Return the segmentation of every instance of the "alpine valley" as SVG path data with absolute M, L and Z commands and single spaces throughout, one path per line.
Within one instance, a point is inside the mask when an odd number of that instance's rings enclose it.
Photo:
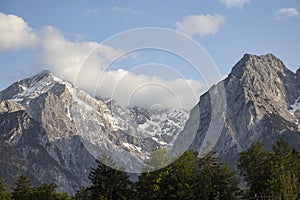
M 201 152 L 206 145 L 210 144 L 222 161 L 229 162 L 233 168 L 237 162 L 238 153 L 247 149 L 254 142 L 260 140 L 269 148 L 277 138 L 284 138 L 291 146 L 300 150 L 300 69 L 295 73 L 286 68 L 282 61 L 271 54 L 259 56 L 245 54 L 243 58 L 234 66 L 231 72 L 226 78 L 210 88 L 207 92 L 202 95 L 198 104 L 190 112 L 184 109 L 162 110 L 151 110 L 135 107 L 122 107 L 113 100 L 109 99 L 94 98 L 48 71 L 44 71 L 32 77 L 14 83 L 0 93 L 0 175 L 8 184 L 13 185 L 16 175 L 24 172 L 35 185 L 45 182 L 54 182 L 59 186 L 59 190 L 73 194 L 76 190 L 89 185 L 88 176 L 91 168 L 101 153 L 107 153 L 114 158 L 118 165 L 124 166 L 129 173 L 144 167 L 144 162 L 149 156 L 151 152 L 158 148 L 169 148 L 175 154 L 189 148 Z

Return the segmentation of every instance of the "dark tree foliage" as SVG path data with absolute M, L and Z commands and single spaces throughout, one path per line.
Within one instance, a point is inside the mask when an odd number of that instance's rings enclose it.
M 116 166 L 112 158 L 104 154 L 101 159 L 96 161 L 97 166 L 91 169 L 89 176 L 91 182 L 91 186 L 77 191 L 72 200 L 119 200 L 123 199 L 138 200 L 177 199 L 183 200 L 187 199 L 191 200 L 195 199 L 212 200 L 228 200 L 237 199 L 241 194 L 238 185 L 238 181 L 237 172 L 230 169 L 228 163 L 222 164 L 216 156 L 215 152 L 209 151 L 200 157 L 196 152 L 190 151 L 184 152 L 179 158 L 172 161 L 169 150 L 159 149 L 154 151 L 148 160 L 145 169 L 146 173 L 141 174 L 137 182 L 133 183 L 131 182 L 127 173 L 121 168 L 116 167 L 112 168 L 107 166 Z M 286 142 L 281 139 L 275 142 L 271 151 L 265 150 L 264 145 L 259 142 L 252 144 L 250 148 L 240 154 L 238 166 L 240 173 L 247 185 L 243 191 L 243 197 L 252 199 L 256 196 L 270 196 L 265 198 L 295 200 L 300 198 L 300 155 L 295 149 L 291 149 Z M 71 200 L 67 193 L 56 193 L 57 185 L 45 183 L 37 187 L 32 187 L 31 183 L 23 173 L 18 178 L 15 185 L 10 195 L 0 178 L 0 200 Z
M 71 199 L 73 200 L 88 200 L 92 199 L 92 197 L 91 190 L 88 188 L 85 188 L 81 189 L 77 191 L 76 192 L 75 196 Z
M 29 200 L 31 199 L 31 195 L 32 191 L 31 184 L 30 180 L 23 174 L 21 174 L 18 179 L 17 179 L 15 188 L 13 188 L 12 197 L 15 200 Z
M 14 200 L 70 200 L 70 199 L 67 193 L 56 193 L 55 191 L 57 187 L 57 185 L 53 183 L 52 184 L 44 183 L 41 186 L 37 187 L 32 187 L 30 182 L 27 177 L 23 174 L 21 175 L 20 175 L 16 183 L 16 185 L 14 189 L 13 187 L 12 198 Z
M 270 176 L 268 180 L 269 186 L 269 193 L 273 194 L 280 197 L 282 199 L 298 199 L 299 191 L 300 187 L 299 186 L 299 155 L 297 151 L 289 148 L 289 146 L 284 140 L 279 139 L 273 146 L 271 155 L 269 160 L 270 166 Z
M 0 200 L 11 200 L 11 195 L 7 192 L 7 188 L 5 184 L 3 183 L 1 177 L 0 180 Z
M 265 194 L 268 187 L 267 179 L 270 175 L 269 176 L 270 171 L 269 166 L 265 163 L 267 163 L 270 155 L 269 156 L 270 153 L 264 150 L 264 146 L 261 142 L 257 142 L 257 143 L 252 144 L 250 148 L 247 150 L 241 153 L 240 154 L 239 162 L 238 167 L 240 170 L 241 175 L 242 175 L 247 183 L 248 188 L 246 192 L 246 196 L 248 197 L 252 197 L 256 195 L 257 194 Z
M 41 186 L 33 188 L 32 190 L 31 199 L 34 200 L 70 200 L 70 199 L 67 194 L 68 193 L 56 193 L 55 191 L 57 187 L 57 185 L 53 183 L 49 184 L 47 183 L 43 183 Z
M 89 175 L 89 179 L 92 181 L 92 185 L 89 189 L 91 193 L 92 200 L 100 200 L 105 199 L 112 200 L 125 199 L 129 199 L 130 191 L 129 193 L 131 183 L 128 174 L 120 169 L 108 167 L 109 166 L 116 166 L 112 158 L 104 154 L 101 159 L 96 161 L 97 163 L 97 167 L 92 169 Z
M 168 166 L 159 170 L 142 174 L 136 184 L 136 187 L 139 199 L 236 199 L 239 190 L 238 185 L 238 181 L 236 176 L 236 172 L 232 172 L 227 165 L 221 165 L 218 160 L 214 157 L 214 153 L 212 152 L 207 153 L 203 158 L 199 158 L 197 153 L 191 151 L 187 151 L 178 159 Z
M 299 198 L 300 184 L 300 164 L 299 153 L 295 149 L 291 149 L 287 143 L 284 140 L 280 139 L 273 144 L 272 151 L 268 151 L 264 150 L 264 146 L 259 142 L 255 143 L 246 151 L 241 153 L 238 166 L 242 175 L 247 183 L 247 187 L 245 190 L 245 197 L 251 197 L 264 195 L 265 196 L 271 196 L 276 199 L 287 199 L 291 200 Z
M 239 192 L 237 173 L 236 171 L 231 171 L 228 164 L 222 165 L 219 161 L 215 156 L 215 151 L 210 151 L 203 157 L 199 159 L 199 176 L 196 195 L 197 197 L 201 197 L 201 199 L 236 199 Z

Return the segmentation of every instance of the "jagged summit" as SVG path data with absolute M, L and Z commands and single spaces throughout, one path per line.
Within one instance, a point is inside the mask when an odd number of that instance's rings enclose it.
M 249 54 L 245 54 L 241 60 L 234 66 L 230 74 L 231 75 L 237 78 L 241 78 L 245 73 L 247 74 L 251 73 L 254 74 L 258 74 L 261 72 L 268 72 L 273 71 L 277 72 L 284 73 L 289 70 L 285 67 L 285 66 L 283 62 L 278 58 L 272 54 L 260 55 L 260 56 Z
M 127 171 L 133 171 L 144 168 L 144 160 L 154 149 L 165 147 L 170 148 L 190 115 L 187 110 L 168 110 L 157 113 L 148 112 L 139 108 L 122 107 L 113 101 L 105 101 L 100 98 L 95 98 L 64 80 L 59 78 L 49 71 L 45 70 L 33 76 L 17 82 L 0 92 L 0 139 L 6 142 L 19 152 L 21 157 L 26 161 L 24 172 L 35 182 L 56 182 L 62 190 L 72 194 L 75 190 L 88 185 L 88 174 L 96 159 L 104 152 L 111 153 L 117 165 L 125 167 Z M 0 175 L 6 177 L 2 173 L 0 169 Z
M 190 148 L 199 151 L 199 148 L 206 145 L 206 137 L 212 133 L 211 142 L 222 160 L 236 163 L 238 155 L 238 153 L 246 149 L 254 142 L 258 140 L 262 141 L 268 147 L 272 147 L 272 142 L 281 137 L 290 142 L 293 147 L 300 149 L 300 111 L 299 107 L 300 83 L 299 75 L 294 73 L 285 67 L 282 61 L 271 54 L 257 56 L 249 54 L 245 54 L 241 60 L 236 64 L 227 78 L 214 87 L 210 88 L 208 92 L 201 96 L 199 104 L 195 107 L 199 109 L 197 116 L 192 111 L 190 117 L 186 124 L 198 124 L 194 140 Z M 226 102 L 222 101 L 225 107 L 221 109 L 212 106 L 212 99 L 220 99 L 220 91 L 225 91 L 226 95 Z M 189 135 L 190 131 L 186 126 L 182 133 L 177 138 L 183 138 Z M 180 145 L 180 139 L 174 143 Z
M 226 83 L 230 82 L 234 82 L 237 80 L 241 84 L 248 95 L 248 97 L 255 96 L 261 97 L 263 99 L 268 99 L 276 104 L 280 103 L 282 107 L 289 108 L 295 101 L 299 96 L 299 92 L 297 92 L 297 88 L 299 88 L 300 84 L 300 79 L 296 79 L 298 75 L 294 73 L 287 68 L 282 61 L 272 54 L 268 54 L 259 56 L 249 54 L 245 54 L 243 58 L 235 65 L 227 79 Z
M 39 96 L 40 95 L 48 92 L 59 87 L 59 84 L 63 82 L 61 79 L 55 76 L 49 71 L 43 71 L 33 76 L 17 82 L 13 84 L 6 89 L 2 92 L 0 94 L 0 100 L 11 99 L 13 99 L 17 101 L 22 101 L 28 99 L 33 99 Z M 64 82 L 66 84 L 68 82 Z
M 47 69 L 45 69 L 35 75 L 36 76 L 44 76 L 53 75 L 51 71 Z

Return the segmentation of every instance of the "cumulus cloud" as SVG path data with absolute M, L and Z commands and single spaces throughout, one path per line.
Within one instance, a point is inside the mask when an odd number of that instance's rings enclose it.
M 121 49 L 116 49 L 110 46 L 95 42 L 87 41 L 71 41 L 65 38 L 61 32 L 52 26 L 47 26 L 43 28 L 38 37 L 35 31 L 29 27 L 25 21 L 21 18 L 13 15 L 7 15 L 0 13 L 0 51 L 11 49 L 18 49 L 26 47 L 33 47 L 39 44 L 43 52 L 39 56 L 39 60 L 42 66 L 50 70 L 62 78 L 71 82 L 78 87 L 97 97 L 113 99 L 123 106 L 141 106 L 149 108 L 154 105 L 168 109 L 181 107 L 190 109 L 197 103 L 200 94 L 207 89 L 205 84 L 199 82 L 194 80 L 190 80 L 183 78 L 176 78 L 166 80 L 161 77 L 138 74 L 122 69 L 114 70 L 105 69 L 113 60 L 118 59 L 136 58 L 137 54 L 134 52 L 128 55 Z
M 203 84 L 194 80 L 189 80 L 182 78 L 178 78 L 171 80 L 166 80 L 160 77 L 152 76 L 138 75 L 122 69 L 118 69 L 120 70 L 104 72 L 103 76 L 100 81 L 97 90 L 97 92 L 100 96 L 109 97 L 116 100 L 121 104 L 125 106 L 139 106 L 149 108 L 154 105 L 159 105 L 159 107 L 170 109 L 173 108 L 184 108 L 191 109 L 199 100 L 199 96 L 207 87 Z
M 299 15 L 299 11 L 298 13 L 297 9 L 293 8 L 280 8 L 282 9 L 278 9 L 274 14 L 274 17 L 277 19 L 283 19 L 297 16 Z
M 40 58 L 43 64 L 51 68 L 55 72 L 57 72 L 65 78 L 72 82 L 74 82 L 83 65 L 84 66 L 89 67 L 92 71 L 98 69 L 99 71 L 101 66 L 105 66 L 107 62 L 121 55 L 123 51 L 115 50 L 111 47 L 101 44 L 94 42 L 73 42 L 66 40 L 58 30 L 51 26 L 44 27 L 44 33 L 42 37 L 42 46 L 44 51 Z M 93 52 L 92 56 L 89 55 Z M 90 58 L 87 60 L 88 56 Z
M 206 85 L 198 81 L 186 79 L 183 77 L 179 78 L 165 79 L 161 77 L 138 74 L 122 69 L 114 70 L 104 69 L 109 66 L 110 62 L 116 59 L 120 60 L 129 58 L 134 59 L 138 56 L 134 52 L 128 55 L 121 49 L 116 49 L 110 46 L 95 42 L 89 41 L 73 41 L 66 39 L 60 31 L 51 26 L 44 27 L 38 37 L 35 30 L 31 29 L 23 19 L 14 15 L 6 15 L 0 12 L 0 51 L 4 51 L 10 49 L 18 49 L 26 47 L 36 47 L 38 44 L 42 51 L 39 57 L 40 64 L 62 78 L 69 81 L 78 87 L 93 95 L 104 99 L 106 98 L 113 99 L 123 106 L 140 106 L 149 108 L 153 105 L 169 109 L 182 107 L 187 109 L 191 108 L 198 102 L 200 94 L 207 89 Z
M 226 6 L 226 7 L 230 8 L 234 7 L 243 8 L 245 4 L 246 4 L 250 2 L 250 0 L 219 0 L 220 2 L 225 4 Z
M 182 21 L 176 21 L 175 24 L 177 30 L 191 36 L 198 34 L 199 35 L 205 35 L 214 34 L 218 31 L 220 27 L 224 22 L 224 17 L 220 15 L 216 14 L 212 15 L 208 14 L 206 15 L 192 15 L 184 17 Z
M 7 15 L 1 12 L 0 13 L 0 51 L 14 50 L 18 50 L 23 48 L 30 47 L 32 48 L 37 46 L 38 44 L 38 38 L 35 32 L 28 25 L 23 19 L 15 15 Z
M 113 70 L 107 70 L 103 67 L 108 65 L 113 60 L 121 56 L 124 60 L 129 56 L 123 56 L 124 52 L 120 49 L 115 49 L 109 46 L 94 42 L 73 42 L 65 39 L 61 33 L 53 27 L 49 26 L 45 28 L 43 36 L 43 47 L 44 51 L 41 57 L 41 62 L 57 75 L 75 84 L 75 85 L 93 95 L 103 98 L 115 99 L 120 104 L 126 106 L 141 106 L 149 108 L 153 105 L 158 105 L 165 108 L 176 108 L 181 107 L 186 108 L 190 108 L 198 102 L 199 95 L 206 89 L 206 85 L 194 80 L 188 80 L 184 78 L 176 78 L 172 80 L 165 80 L 164 78 L 153 76 L 148 76 L 140 74 L 135 74 L 129 71 L 123 69 Z

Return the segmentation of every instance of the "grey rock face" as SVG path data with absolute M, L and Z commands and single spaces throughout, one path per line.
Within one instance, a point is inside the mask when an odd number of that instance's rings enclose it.
M 119 166 L 125 166 L 127 171 L 131 172 L 135 169 L 142 169 L 144 161 L 152 151 L 159 147 L 172 148 L 173 155 L 178 155 L 188 147 L 200 152 L 204 151 L 208 143 L 216 150 L 222 161 L 229 161 L 232 166 L 237 162 L 238 153 L 248 148 L 254 142 L 261 139 L 270 149 L 272 142 L 281 137 L 300 150 L 300 100 L 299 96 L 300 84 L 300 70 L 294 73 L 287 69 L 281 61 L 271 54 L 260 56 L 246 54 L 234 67 L 226 79 L 215 85 L 200 97 L 200 101 L 192 110 L 190 114 L 184 109 L 150 111 L 140 108 L 124 108 L 112 100 L 108 101 L 96 99 L 46 71 L 34 76 L 15 83 L 0 93 L 0 150 L 4 149 L 7 153 L 3 155 L 10 157 L 6 162 L 0 162 L 0 167 L 6 171 L 6 181 L 11 183 L 11 173 L 9 169 L 18 169 L 13 171 L 17 173 L 24 171 L 35 184 L 47 181 L 57 183 L 61 191 L 65 191 L 71 194 L 77 189 L 88 184 L 88 174 L 96 159 L 104 152 L 112 155 Z
M 217 85 L 211 88 L 208 92 L 201 96 L 199 104 L 196 106 L 198 109 L 198 115 L 192 114 L 186 124 L 189 125 L 192 119 L 198 126 L 195 135 L 189 131 L 187 126 L 178 138 L 174 146 L 180 143 L 181 135 L 192 135 L 193 141 L 190 148 L 201 152 L 206 145 L 204 138 L 213 132 L 208 133 L 209 128 L 219 127 L 219 133 L 218 137 L 212 138 L 213 147 L 223 161 L 229 161 L 233 166 L 237 161 L 238 153 L 245 150 L 254 142 L 260 140 L 270 148 L 273 142 L 277 139 L 281 137 L 289 141 L 292 146 L 300 150 L 300 140 L 299 111 L 296 104 L 299 99 L 300 82 L 298 69 L 296 74 L 287 69 L 281 60 L 270 54 L 259 56 L 246 54 L 234 67 L 228 77 Z M 218 98 L 223 90 L 226 92 L 226 107 L 221 111 L 212 106 L 212 97 Z M 212 117 L 212 112 L 218 112 L 218 116 Z
M 182 109 L 155 113 L 139 108 L 125 108 L 118 105 L 113 101 L 108 102 L 96 99 L 55 76 L 48 71 L 44 71 L 34 76 L 15 83 L 0 93 L 0 140 L 14 150 L 24 164 L 21 170 L 27 174 L 34 184 L 38 184 L 42 182 L 54 182 L 58 184 L 60 190 L 72 194 L 78 189 L 89 184 L 88 175 L 91 168 L 95 163 L 95 159 L 99 158 L 103 152 L 112 156 L 117 164 L 124 167 L 130 172 L 144 167 L 144 161 L 152 151 L 159 147 L 168 147 L 173 143 L 177 135 L 183 128 L 184 124 L 188 117 L 188 112 Z

